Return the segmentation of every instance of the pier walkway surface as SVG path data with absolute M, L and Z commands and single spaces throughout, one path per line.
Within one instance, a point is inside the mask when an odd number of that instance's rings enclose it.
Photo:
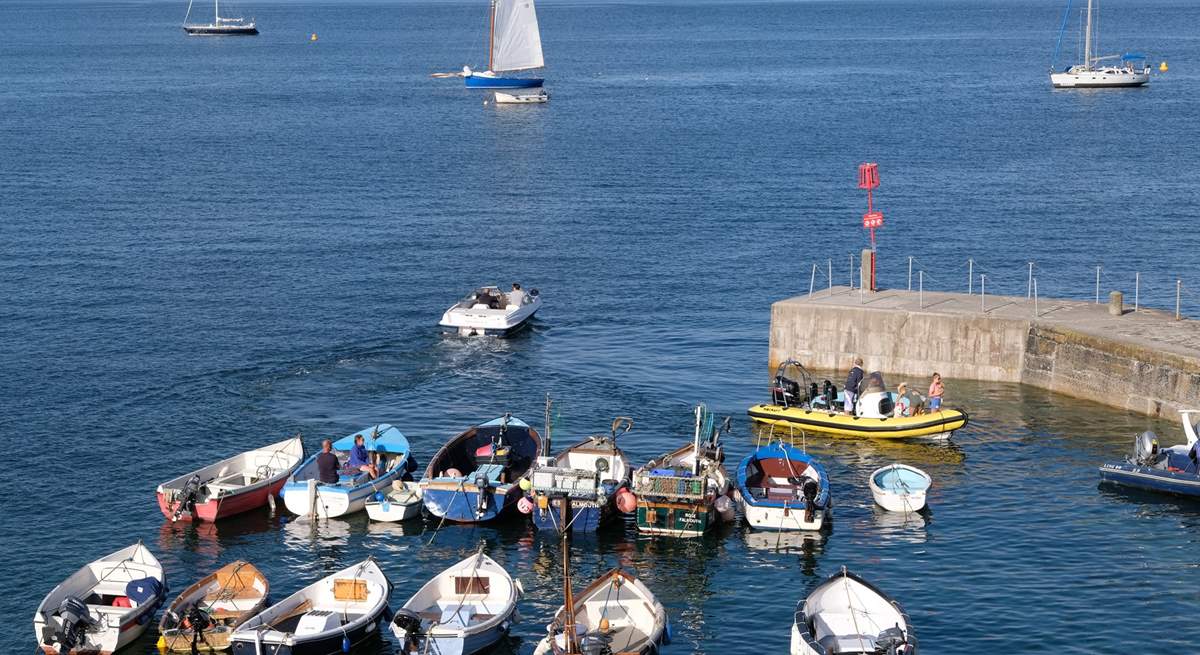
M 1127 306 L 1119 316 L 1109 313 L 1109 305 L 1085 301 L 988 295 L 897 290 L 863 291 L 842 286 L 774 302 L 771 314 L 770 355 L 771 367 L 790 357 L 816 369 L 846 370 L 855 354 L 864 357 L 866 368 L 907 375 L 926 376 L 937 370 L 945 377 L 1018 382 L 1151 415 L 1173 416 L 1178 409 L 1200 407 L 1200 320 L 1176 320 L 1173 313 Z

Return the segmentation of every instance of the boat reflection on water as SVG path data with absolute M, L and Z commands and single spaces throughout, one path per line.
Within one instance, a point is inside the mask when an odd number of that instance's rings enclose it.
M 760 440 L 781 440 L 812 455 L 834 457 L 846 464 L 869 466 L 878 462 L 900 461 L 919 466 L 935 466 L 939 464 L 959 465 L 965 462 L 966 456 L 962 448 L 952 440 L 944 439 L 866 439 L 832 438 L 795 429 L 789 430 L 754 424 L 751 433 L 752 444 Z
M 881 544 L 892 544 L 899 543 L 922 544 L 928 540 L 927 526 L 932 522 L 932 512 L 928 507 L 916 512 L 894 512 L 888 511 L 877 505 L 873 505 L 872 510 L 876 536 Z
M 301 547 L 338 547 L 348 545 L 352 531 L 352 520 L 336 518 L 314 518 L 293 516 L 283 525 L 284 543 L 288 548 Z
M 393 522 L 369 521 L 366 526 L 366 533 L 372 537 L 407 536 L 419 536 L 426 533 L 427 527 L 424 520 L 418 518 L 413 520 Z
M 166 519 L 160 527 L 158 542 L 160 552 L 167 552 L 178 549 L 185 550 L 208 556 L 218 557 L 221 552 L 242 542 L 244 537 L 277 529 L 281 518 L 265 506 L 264 507 L 213 522 L 172 522 Z

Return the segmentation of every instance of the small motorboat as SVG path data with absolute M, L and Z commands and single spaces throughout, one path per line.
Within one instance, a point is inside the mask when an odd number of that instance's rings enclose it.
M 361 511 L 367 501 L 380 491 L 391 489 L 394 482 L 411 473 L 412 461 L 408 439 L 396 428 L 388 424 L 379 424 L 336 440 L 331 447 L 344 465 L 358 435 L 364 436 L 364 444 L 377 469 L 377 477 L 371 478 L 368 472 L 342 467 L 337 484 L 319 483 L 316 455 L 311 456 L 296 470 L 283 487 L 282 494 L 285 505 L 290 512 L 301 516 L 325 518 L 338 517 Z
M 797 607 L 791 634 L 791 655 L 917 655 L 918 645 L 908 616 L 897 602 L 868 582 L 843 568 L 820 584 Z
M 396 612 L 390 628 L 401 645 L 400 653 L 427 653 L 445 655 L 468 655 L 487 649 L 500 641 L 517 619 L 517 603 L 523 593 L 520 582 L 512 578 L 504 568 L 480 551 L 440 573 L 428 582 Z
M 160 622 L 158 647 L 160 652 L 176 652 L 187 653 L 224 651 L 231 647 L 230 637 L 237 628 L 263 609 L 269 599 L 269 585 L 265 576 L 254 566 L 244 561 L 236 561 L 225 566 L 199 580 L 184 591 L 167 607 Z
M 1200 410 L 1182 410 L 1181 417 L 1186 443 L 1160 449 L 1156 433 L 1147 431 L 1136 436 L 1134 452 L 1125 462 L 1104 464 L 1099 470 L 1102 482 L 1136 488 L 1185 496 L 1200 497 Z
M 659 646 L 669 641 L 669 623 L 665 609 L 650 590 L 636 577 L 621 569 L 613 569 L 597 579 L 577 594 L 569 595 L 568 603 L 558 609 L 553 620 L 547 627 L 548 634 L 535 648 L 535 655 L 563 655 L 567 653 L 596 653 L 647 654 L 657 652 Z
M 863 381 L 853 416 L 844 412 L 844 394 L 827 380 L 819 387 L 805 368 L 794 360 L 787 360 L 778 367 L 771 384 L 772 402 L 752 406 L 748 411 L 750 418 L 759 423 L 840 437 L 873 438 L 948 438 L 967 425 L 968 415 L 960 409 L 944 408 L 930 412 L 920 411 L 908 416 L 895 416 L 896 393 L 887 391 L 880 372 L 871 372 Z
M 518 288 L 506 294 L 494 286 L 485 286 L 477 289 L 446 311 L 439 323 L 443 330 L 463 336 L 482 336 L 487 335 L 508 336 L 526 327 L 543 303 L 538 289 L 531 289 L 527 294 Z
M 304 459 L 304 450 L 301 438 L 297 436 L 283 441 L 239 454 L 161 484 L 157 489 L 157 500 L 162 513 L 173 521 L 205 520 L 214 521 L 268 505 L 280 491 L 286 481 Z
M 600 526 L 621 513 L 617 506 L 617 496 L 629 487 L 632 470 L 626 455 L 616 444 L 617 436 L 632 428 L 632 419 L 618 416 L 612 423 L 609 434 L 593 435 L 571 446 L 555 457 L 547 456 L 551 442 L 549 424 L 543 446 L 543 456 L 539 457 L 530 475 L 532 501 L 528 504 L 535 526 L 540 530 L 566 531 L 567 527 L 574 532 L 595 532 Z
M 377 491 L 375 498 L 365 503 L 365 508 L 369 518 L 374 521 L 391 522 L 402 521 L 420 517 L 422 504 L 420 487 L 418 483 L 411 481 L 394 481 L 392 490 L 386 493 Z
M 158 608 L 164 603 L 167 592 L 165 573 L 157 558 L 140 542 L 94 561 L 81 568 L 48 593 L 40 604 L 34 616 L 34 629 L 41 651 L 49 655 L 74 653 L 108 655 L 134 642 L 145 632 Z
M 744 517 L 752 528 L 762 530 L 822 530 L 830 511 L 831 497 L 829 478 L 824 467 L 812 457 L 798 448 L 780 443 L 772 443 L 758 448 L 740 462 L 737 474 L 737 484 Z
M 387 612 L 392 585 L 373 558 L 369 558 L 313 583 L 249 619 L 232 634 L 232 652 L 236 655 L 330 655 L 350 652 L 352 648 L 377 634 Z
M 511 94 L 498 91 L 494 93 L 494 102 L 497 104 L 539 104 L 548 102 L 549 94 L 543 89 L 536 93 L 524 94 Z
M 729 496 L 733 486 L 723 465 L 724 453 L 719 443 L 720 433 L 728 431 L 729 419 L 720 427 L 714 426 L 713 415 L 701 404 L 695 411 L 695 426 L 693 442 L 650 462 L 635 471 L 632 477 L 632 492 L 636 503 L 637 525 L 640 532 L 680 537 L 698 537 L 719 522 L 733 520 L 735 516 L 735 503 Z
M 908 513 L 921 511 L 926 505 L 926 494 L 932 483 L 932 479 L 927 473 L 909 465 L 894 463 L 876 470 L 870 475 L 869 485 L 875 502 L 887 511 Z
M 481 523 L 505 517 L 524 495 L 518 481 L 526 476 L 540 449 L 540 434 L 526 423 L 507 414 L 502 417 L 468 429 L 452 439 L 433 456 L 420 483 L 422 498 L 426 510 L 435 517 L 459 523 Z

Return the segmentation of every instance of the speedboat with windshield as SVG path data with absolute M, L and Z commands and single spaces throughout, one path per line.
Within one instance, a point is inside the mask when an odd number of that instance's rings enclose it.
M 526 292 L 514 283 L 512 290 L 506 293 L 495 286 L 485 286 L 476 289 L 446 311 L 439 324 L 445 331 L 463 336 L 507 336 L 525 328 L 541 306 L 543 300 L 536 287 Z

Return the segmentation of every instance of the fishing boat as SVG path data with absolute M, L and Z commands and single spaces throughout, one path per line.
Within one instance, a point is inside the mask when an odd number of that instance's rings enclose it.
M 1096 56 L 1096 18 L 1092 0 L 1086 0 L 1086 18 L 1082 30 L 1083 48 L 1082 61 L 1059 72 L 1051 67 L 1050 78 L 1053 88 L 1105 88 L 1136 87 L 1148 84 L 1150 77 L 1150 67 L 1144 55 L 1133 53 L 1121 55 Z M 1070 12 L 1071 2 L 1067 3 L 1053 59 L 1057 61 Z
M 782 443 L 771 443 L 759 447 L 740 462 L 737 473 L 737 486 L 745 520 L 752 528 L 762 530 L 821 530 L 830 513 L 831 501 L 830 483 L 826 470 L 816 459 L 799 449 Z
M 469 655 L 490 648 L 507 634 L 512 624 L 518 620 L 517 604 L 523 592 L 520 582 L 512 578 L 506 570 L 480 550 L 476 553 L 442 572 L 425 584 L 395 614 L 390 628 L 400 644 L 402 653 L 427 653 L 445 655 Z
M 37 608 L 34 617 L 34 631 L 41 651 L 47 655 L 88 654 L 108 655 L 136 641 L 145 631 L 158 608 L 164 603 L 168 591 L 165 574 L 157 558 L 140 542 L 96 560 L 82 567 L 48 593 Z
M 498 104 L 539 104 L 548 102 L 549 96 L 543 89 L 539 92 L 526 94 L 511 94 L 498 91 L 494 93 L 494 102 Z
M 422 497 L 426 510 L 435 517 L 459 523 L 480 523 L 502 518 L 515 508 L 524 493 L 519 484 L 520 479 L 526 476 L 540 450 L 540 435 L 525 422 L 507 415 L 468 429 L 453 438 L 433 456 L 420 483 Z
M 298 436 L 239 454 L 178 477 L 158 486 L 157 499 L 161 512 L 172 521 L 190 521 L 195 520 L 214 521 L 272 504 L 286 481 L 304 459 L 302 439 Z
M 380 626 L 389 610 L 388 601 L 393 588 L 391 583 L 372 557 L 368 558 L 305 587 L 243 623 L 231 636 L 232 652 L 236 655 L 330 655 L 349 652 L 357 645 L 378 634 Z
M 543 78 L 527 77 L 510 77 L 502 74 L 537 69 L 544 66 L 539 27 L 533 0 L 491 0 L 488 45 L 488 66 L 486 71 L 474 71 L 466 65 L 460 74 L 468 88 L 495 89 L 513 89 L 542 87 Z
M 875 503 L 888 511 L 912 513 L 922 510 L 926 504 L 926 494 L 932 483 L 931 477 L 923 471 L 905 464 L 894 463 L 876 470 L 870 475 L 869 484 Z
M 908 616 L 898 603 L 870 583 L 843 568 L 820 584 L 797 607 L 791 634 L 791 655 L 917 655 L 918 645 Z
M 609 434 L 593 435 L 571 446 L 555 457 L 548 456 L 551 442 L 549 423 L 547 418 L 546 438 L 543 442 L 543 456 L 539 457 L 530 475 L 532 502 L 528 505 L 535 525 L 539 530 L 564 531 L 568 528 L 574 532 L 595 532 L 600 526 L 621 513 L 617 506 L 617 497 L 628 488 L 632 470 L 626 455 L 616 444 L 617 437 L 632 428 L 633 421 L 626 417 L 617 417 L 612 423 Z
M 965 411 L 953 408 L 925 411 L 918 410 L 911 415 L 895 415 L 897 395 L 886 390 L 880 372 L 873 372 L 864 379 L 853 414 L 845 413 L 845 395 L 827 380 L 820 388 L 805 368 L 794 360 L 788 360 L 778 366 L 771 384 L 771 403 L 753 405 L 748 411 L 751 420 L 763 424 L 840 437 L 875 438 L 948 438 L 968 424 L 968 417 Z
M 214 19 L 212 23 L 188 23 L 193 2 L 189 0 L 188 8 L 182 29 L 189 35 L 209 36 L 234 35 L 255 35 L 259 34 L 254 21 L 247 21 L 243 18 L 232 18 L 220 16 L 219 0 L 214 0 Z
M 191 585 L 168 606 L 160 622 L 158 648 L 160 652 L 219 652 L 231 648 L 230 636 L 237 628 L 262 610 L 268 601 L 269 584 L 266 578 L 256 567 L 243 560 L 228 564 Z
M 1134 453 L 1123 462 L 1104 464 L 1099 470 L 1102 482 L 1153 491 L 1185 496 L 1200 497 L 1200 410 L 1182 410 L 1181 417 L 1186 443 L 1165 448 L 1160 448 L 1156 434 L 1148 431 L 1138 435 L 1135 440 Z
M 290 512 L 302 516 L 324 518 L 338 517 L 361 511 L 366 503 L 377 491 L 391 489 L 393 482 L 409 474 L 412 465 L 409 442 L 397 428 L 388 424 L 379 424 L 339 439 L 332 444 L 332 449 L 342 463 L 338 482 L 334 484 L 323 483 L 318 481 L 317 453 L 310 457 L 296 470 L 283 487 L 282 494 L 285 505 Z M 369 473 L 344 466 L 358 436 L 362 436 L 369 456 L 377 469 L 377 476 L 372 478 Z
M 703 404 L 695 408 L 695 428 L 692 442 L 641 467 L 632 475 L 632 491 L 636 500 L 637 524 L 639 531 L 650 534 L 684 537 L 700 537 L 711 527 L 722 521 L 731 521 L 735 516 L 734 502 L 728 497 L 733 486 L 723 465 L 724 453 L 719 443 L 720 433 L 728 431 L 729 419 L 719 428 L 714 424 L 713 416 Z
M 420 487 L 418 483 L 411 481 L 394 481 L 392 490 L 388 492 L 377 492 L 375 498 L 364 505 L 369 518 L 373 521 L 394 522 L 412 519 L 420 516 L 422 504 Z
M 567 601 L 557 611 L 551 623 L 547 627 L 547 634 L 535 649 L 535 655 L 560 655 L 613 653 L 620 654 L 648 654 L 657 652 L 658 648 L 669 641 L 669 621 L 664 607 L 640 580 L 626 571 L 618 568 L 605 573 L 576 595 L 569 592 L 570 578 L 566 578 L 565 584 L 568 588 Z
M 447 310 L 438 324 L 444 331 L 464 336 L 509 336 L 526 327 L 541 306 L 542 300 L 538 289 L 532 289 L 527 293 L 504 293 L 494 286 L 479 287 Z

